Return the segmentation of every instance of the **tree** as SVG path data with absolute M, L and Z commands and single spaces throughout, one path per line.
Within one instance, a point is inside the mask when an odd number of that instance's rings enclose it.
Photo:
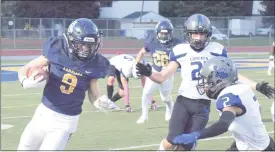
M 275 5 L 274 1 L 262 1 L 261 4 L 262 5 L 264 10 L 259 10 L 260 14 L 264 16 L 274 16 L 274 3 Z M 265 24 L 273 24 L 274 27 L 275 25 L 275 20 L 274 22 L 275 18 L 273 17 L 265 17 L 262 19 L 262 23 Z
M 100 9 L 99 3 L 96 1 L 14 1 L 11 5 L 9 1 L 3 1 L 2 4 L 2 14 L 3 16 L 7 16 L 11 13 L 15 16 L 17 17 L 38 18 L 78 18 L 82 17 L 91 18 L 97 18 L 99 17 Z M 11 12 L 11 9 L 5 9 L 5 5 L 9 4 L 13 8 Z
M 263 6 L 264 10 L 259 10 L 261 15 L 266 16 L 274 16 L 275 12 L 274 13 L 274 8 L 275 2 L 273 1 L 263 1 L 259 3 Z
M 205 14 L 203 15 L 210 16 L 240 16 L 251 15 L 252 11 L 252 2 L 242 1 L 161 1 L 160 4 L 160 14 L 166 17 L 187 17 L 193 14 L 198 13 Z

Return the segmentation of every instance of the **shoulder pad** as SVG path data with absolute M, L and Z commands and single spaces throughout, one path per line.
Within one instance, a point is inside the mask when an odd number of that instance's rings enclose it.
M 98 53 L 97 53 L 95 57 L 92 61 L 93 62 L 90 62 L 89 68 L 91 68 L 91 70 L 95 70 L 96 72 L 93 73 L 92 76 L 95 80 L 96 79 L 104 78 L 108 75 L 107 74 L 110 64 L 109 60 L 102 55 Z
M 210 47 L 208 49 L 208 50 L 212 55 L 217 56 L 222 56 L 227 57 L 227 49 L 221 44 L 217 42 L 210 42 L 209 46 L 210 45 Z
M 98 52 L 96 56 L 97 57 L 97 61 L 100 66 L 105 66 L 103 67 L 108 66 L 110 65 L 110 64 L 109 60 L 107 58 L 100 54 Z
M 43 46 L 42 54 L 43 56 L 48 57 L 49 55 L 49 53 L 57 52 L 61 50 L 62 48 L 63 50 L 63 39 L 60 37 L 52 37 L 46 41 Z
M 186 44 L 183 43 L 179 44 L 173 47 L 172 51 L 173 51 L 175 55 L 182 54 L 183 53 L 187 53 L 188 51 L 189 48 L 190 50 L 189 44 Z

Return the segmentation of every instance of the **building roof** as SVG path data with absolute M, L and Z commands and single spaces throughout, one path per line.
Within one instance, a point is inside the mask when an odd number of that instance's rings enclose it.
M 124 17 L 122 18 L 125 19 L 134 19 L 144 15 L 150 12 L 142 12 L 138 11 L 140 12 L 135 12 Z

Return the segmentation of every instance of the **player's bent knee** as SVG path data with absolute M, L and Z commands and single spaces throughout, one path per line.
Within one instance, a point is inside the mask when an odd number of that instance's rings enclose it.
M 196 145 L 197 144 L 176 144 L 171 141 L 173 140 L 175 136 L 171 136 L 171 135 L 169 136 L 168 134 L 168 137 L 166 139 L 167 143 L 170 143 L 166 145 L 169 146 L 169 145 L 173 145 L 169 147 L 175 148 L 171 150 L 185 150 L 189 151 L 195 149 Z
M 114 85 L 115 79 L 115 77 L 113 76 L 109 76 L 108 79 L 107 83 L 109 84 L 107 85 Z
M 162 144 L 164 149 L 167 150 L 175 150 L 178 146 L 171 143 L 166 139 L 163 139 Z
M 120 89 L 119 90 L 119 95 L 122 97 L 124 97 L 125 93 L 124 94 L 124 90 Z
M 172 97 L 171 96 L 167 96 L 165 97 L 161 97 L 161 99 L 163 102 L 167 103 L 172 101 Z

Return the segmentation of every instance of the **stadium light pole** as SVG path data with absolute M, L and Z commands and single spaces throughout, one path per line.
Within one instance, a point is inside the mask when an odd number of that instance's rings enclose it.
M 140 16 L 140 24 L 142 22 L 142 18 L 144 5 L 144 0 L 142 0 L 142 6 Z

